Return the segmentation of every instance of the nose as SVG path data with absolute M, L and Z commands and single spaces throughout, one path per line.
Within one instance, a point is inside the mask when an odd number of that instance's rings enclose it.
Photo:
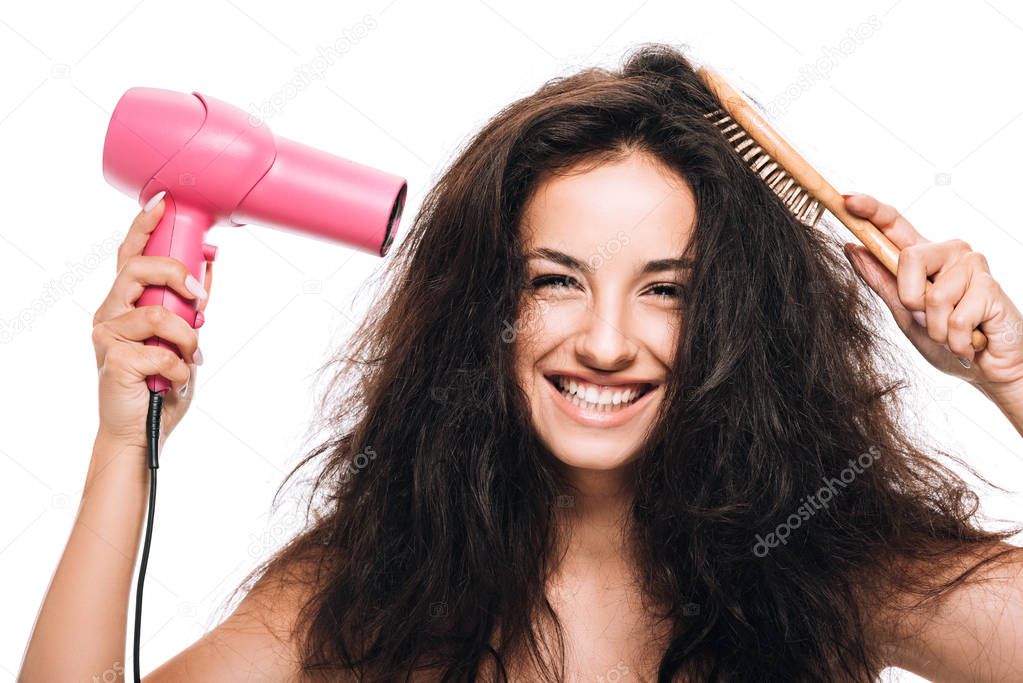
M 624 313 L 610 311 L 607 307 L 599 310 L 590 304 L 587 308 L 585 319 L 576 337 L 575 352 L 580 362 L 595 369 L 611 372 L 618 371 L 632 363 L 638 352 L 638 346 L 627 332 L 627 321 Z

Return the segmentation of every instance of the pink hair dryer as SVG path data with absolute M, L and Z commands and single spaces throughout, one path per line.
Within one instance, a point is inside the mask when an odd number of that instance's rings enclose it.
M 387 253 L 398 227 L 407 191 L 406 179 L 274 135 L 260 120 L 253 120 L 244 110 L 206 95 L 135 86 L 126 91 L 117 103 L 106 133 L 103 154 L 103 175 L 110 184 L 138 200 L 141 207 L 159 191 L 166 191 L 164 213 L 142 254 L 174 257 L 182 262 L 197 280 L 203 279 L 207 260 L 214 260 L 217 248 L 204 242 L 206 231 L 219 222 L 237 226 L 252 223 L 307 233 L 381 256 Z M 147 286 L 136 305 L 164 305 L 197 329 L 205 322 L 195 300 L 185 299 L 166 286 Z M 165 396 L 171 384 L 161 375 L 147 377 L 148 388 Z M 145 345 L 158 345 L 182 355 L 173 344 L 154 336 Z

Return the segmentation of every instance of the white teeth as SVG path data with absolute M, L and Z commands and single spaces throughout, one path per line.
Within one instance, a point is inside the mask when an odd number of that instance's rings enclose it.
M 586 409 L 604 412 L 618 410 L 631 404 L 639 395 L 639 391 L 635 389 L 616 390 L 606 387 L 600 390 L 595 387 L 580 384 L 571 379 L 565 380 L 560 377 L 555 377 L 555 382 L 567 400 L 575 405 Z

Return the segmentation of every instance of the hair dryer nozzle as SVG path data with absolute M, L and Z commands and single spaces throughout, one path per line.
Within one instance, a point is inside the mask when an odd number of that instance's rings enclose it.
M 276 157 L 272 166 L 232 212 L 231 220 L 239 224 L 254 223 L 292 231 L 298 231 L 334 241 L 339 241 L 381 257 L 387 253 L 398 227 L 407 192 L 407 184 L 403 178 L 279 136 L 275 135 Z

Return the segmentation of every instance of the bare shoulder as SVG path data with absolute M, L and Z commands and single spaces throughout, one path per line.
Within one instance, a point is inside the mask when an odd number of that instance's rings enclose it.
M 306 682 L 314 680 L 302 674 L 300 664 L 301 610 L 314 591 L 315 562 L 308 560 L 289 564 L 286 568 L 264 574 L 250 589 L 229 617 L 190 646 L 145 677 L 146 683 L 162 683 L 172 681 L 190 681 Z
M 869 636 L 886 659 L 885 664 L 910 671 L 935 682 L 967 680 L 981 682 L 1023 681 L 1023 549 L 1004 542 L 987 551 L 952 554 L 941 562 L 904 566 L 909 575 L 936 586 L 969 572 L 941 598 L 920 603 L 921 595 L 895 592 L 872 618 Z M 989 557 L 996 558 L 974 570 L 977 562 Z

